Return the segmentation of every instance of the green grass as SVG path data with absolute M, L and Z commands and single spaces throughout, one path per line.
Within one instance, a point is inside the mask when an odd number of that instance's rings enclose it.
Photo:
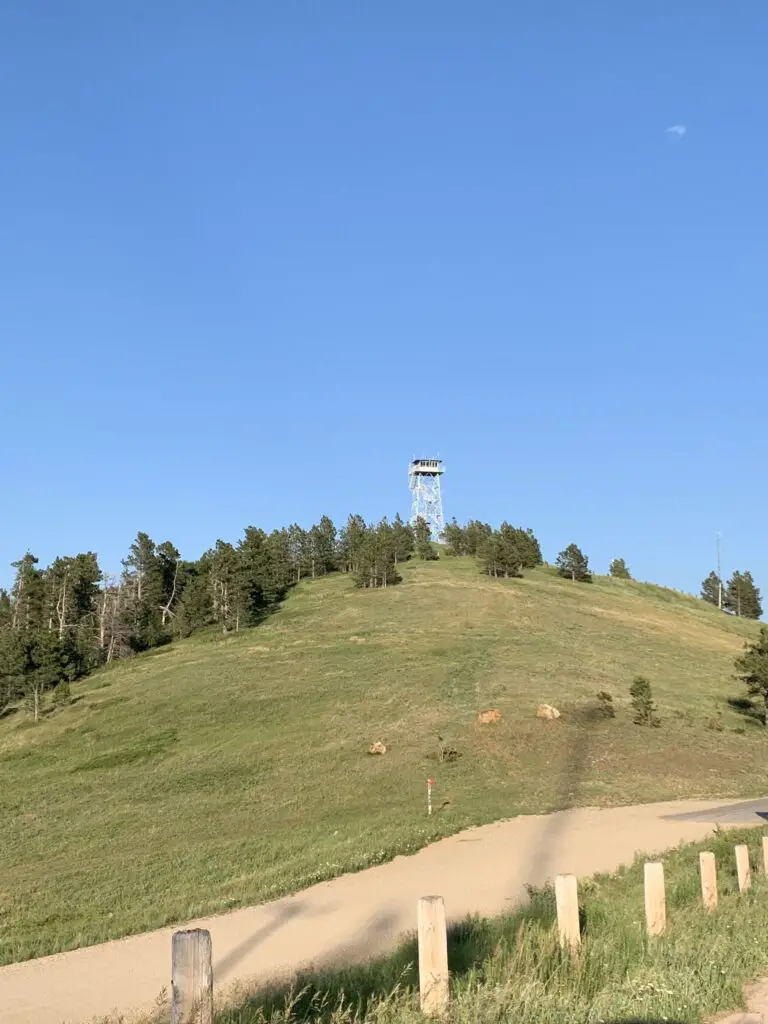
M 235 637 L 202 636 L 113 667 L 73 687 L 75 703 L 34 726 L 19 713 L 0 721 L 0 821 L 0 963 L 46 954 L 264 900 L 407 852 L 464 827 L 522 813 L 587 804 L 616 804 L 686 797 L 749 796 L 768 792 L 768 740 L 760 724 L 730 708 L 726 700 L 740 692 L 732 677 L 733 658 L 756 627 L 664 588 L 599 578 L 591 585 L 575 585 L 542 568 L 523 580 L 489 581 L 479 575 L 473 560 L 443 560 L 405 566 L 403 584 L 380 592 L 357 592 L 343 576 L 303 583 L 263 626 Z M 628 683 L 639 672 L 651 679 L 663 723 L 657 731 L 633 726 L 627 700 Z M 595 691 L 613 692 L 618 709 L 615 721 L 595 717 Z M 462 755 L 453 764 L 435 762 L 439 734 Z M 561 721 L 545 724 L 534 717 L 541 700 L 560 707 Z M 477 726 L 475 712 L 495 705 L 504 716 L 496 726 Z M 426 776 L 436 776 L 436 815 L 425 818 Z M 366 748 L 378 738 L 390 748 L 384 757 L 369 757 Z
M 554 896 L 551 888 L 533 892 L 530 904 L 507 916 L 494 919 L 471 919 L 450 930 L 451 1009 L 448 1019 L 459 1024 L 508 1020 L 520 1024 L 589 1024 L 600 1021 L 659 1021 L 697 1022 L 706 1016 L 743 1007 L 743 985 L 765 973 L 768 954 L 768 881 L 759 873 L 747 895 L 738 895 L 733 844 L 749 843 L 753 865 L 760 863 L 759 838 L 752 829 L 719 834 L 703 843 L 686 845 L 664 856 L 668 926 L 664 937 L 649 939 L 645 933 L 643 910 L 643 864 L 640 858 L 628 869 L 581 883 L 582 947 L 577 958 L 561 952 L 556 938 Z M 300 977 L 289 991 L 263 991 L 216 1015 L 217 1024 L 251 1024 L 301 1022 L 409 1024 L 422 1020 L 418 1007 L 417 947 L 412 938 L 390 956 L 355 968 Z M 697 854 L 704 848 L 716 852 L 720 900 L 716 913 L 707 915 L 701 904 Z

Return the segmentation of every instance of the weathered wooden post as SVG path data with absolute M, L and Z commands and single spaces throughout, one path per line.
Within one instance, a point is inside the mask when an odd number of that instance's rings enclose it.
M 645 908 L 647 928 L 649 936 L 657 936 L 664 933 L 666 925 L 666 907 L 664 873 L 663 863 L 658 862 L 647 862 L 644 868 L 645 898 Z
M 762 839 L 763 859 L 763 863 L 764 873 L 768 876 L 768 836 L 763 836 Z
M 213 984 L 211 935 L 208 930 L 194 929 L 175 932 L 172 937 L 172 981 L 171 1024 L 213 1024 Z
M 575 875 L 558 875 L 555 880 L 555 889 L 559 940 L 562 948 L 568 948 L 572 952 L 578 952 L 581 943 L 577 880 Z
M 751 886 L 751 875 L 749 859 L 749 850 L 747 845 L 737 845 L 735 851 L 739 891 L 742 893 L 746 892 Z
M 444 902 L 441 896 L 422 897 L 418 902 L 418 940 L 420 997 L 421 1009 L 424 1014 L 435 1017 L 442 1017 L 447 1010 L 449 1001 L 449 981 L 446 920 Z
M 710 852 L 702 852 L 699 857 L 700 863 L 701 886 L 703 902 L 705 907 L 708 912 L 712 912 L 716 909 L 718 901 L 718 895 L 716 871 L 716 862 L 714 853 Z

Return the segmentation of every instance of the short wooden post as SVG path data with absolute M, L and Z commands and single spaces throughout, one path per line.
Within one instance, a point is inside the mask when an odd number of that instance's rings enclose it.
M 213 1024 L 213 984 L 211 935 L 208 930 L 194 929 L 175 932 L 172 937 L 172 985 L 171 1024 Z
M 714 853 L 710 852 L 702 852 L 700 855 L 700 864 L 701 886 L 703 902 L 705 907 L 708 912 L 712 912 L 716 909 L 718 901 L 718 895 L 716 871 L 716 861 Z
M 658 862 L 647 862 L 644 868 L 645 898 L 645 908 L 647 928 L 649 936 L 657 936 L 664 933 L 666 925 L 666 907 L 664 873 L 663 863 Z
M 555 888 L 558 928 L 560 944 L 562 948 L 568 948 L 573 952 L 578 951 L 581 943 L 577 878 L 573 875 L 558 875 L 555 880 Z
M 762 840 L 763 858 L 763 863 L 764 873 L 768 876 L 768 836 L 763 836 Z
M 744 845 L 737 845 L 735 849 L 739 890 L 742 894 L 750 888 L 751 882 L 751 877 L 748 846 Z
M 418 902 L 418 942 L 420 995 L 421 1009 L 424 1014 L 435 1017 L 443 1016 L 447 1010 L 449 999 L 449 980 L 446 921 L 444 901 L 440 895 L 421 898 Z

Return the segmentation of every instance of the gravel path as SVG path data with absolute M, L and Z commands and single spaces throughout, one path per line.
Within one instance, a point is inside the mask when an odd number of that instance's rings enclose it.
M 559 872 L 585 876 L 614 869 L 631 862 L 637 853 L 650 853 L 708 836 L 715 824 L 761 824 L 760 810 L 768 812 L 768 800 L 734 804 L 694 801 L 605 809 L 582 808 L 544 816 L 526 816 L 474 829 L 434 844 L 415 855 L 330 881 L 277 901 L 194 922 L 188 926 L 208 928 L 212 932 L 215 985 L 220 992 L 233 984 L 279 979 L 304 966 L 354 962 L 388 950 L 403 933 L 414 929 L 417 898 L 434 893 L 444 896 L 449 920 L 459 919 L 470 913 L 494 915 L 522 900 L 526 884 L 540 885 Z M 127 1018 L 150 1009 L 161 991 L 170 987 L 170 950 L 172 929 L 165 929 L 0 969 L 0 1015 L 4 1024 L 85 1024 L 97 1016 L 120 1012 Z

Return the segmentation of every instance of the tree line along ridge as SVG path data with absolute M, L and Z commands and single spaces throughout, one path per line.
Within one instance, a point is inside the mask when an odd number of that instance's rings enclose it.
M 258 625 L 300 580 L 344 572 L 358 588 L 381 589 L 400 582 L 398 566 L 410 559 L 432 560 L 438 557 L 427 522 L 419 518 L 412 527 L 398 516 L 368 524 L 360 515 L 351 515 L 340 530 L 327 515 L 308 530 L 295 524 L 269 533 L 249 525 L 237 545 L 220 540 L 197 560 L 186 560 L 169 540 L 158 544 L 139 531 L 117 575 L 103 571 L 93 551 L 57 558 L 45 569 L 30 551 L 14 564 L 15 576 L 11 590 L 0 590 L 0 711 L 23 701 L 36 722 L 52 693 L 52 705 L 69 702 L 69 684 L 102 666 L 210 628 L 227 634 Z M 543 563 L 541 547 L 532 530 L 513 527 L 504 521 L 498 529 L 474 519 L 461 526 L 454 520 L 445 527 L 442 552 L 448 557 L 472 555 L 489 578 L 514 578 Z M 761 612 L 759 593 L 749 572 L 735 574 L 725 588 L 725 608 L 733 613 L 757 618 Z M 585 584 L 593 579 L 587 558 L 573 543 L 559 553 L 555 565 L 561 577 Z M 615 558 L 608 569 L 611 577 L 632 579 L 625 560 Z M 705 582 L 702 597 L 712 601 L 711 573 Z

